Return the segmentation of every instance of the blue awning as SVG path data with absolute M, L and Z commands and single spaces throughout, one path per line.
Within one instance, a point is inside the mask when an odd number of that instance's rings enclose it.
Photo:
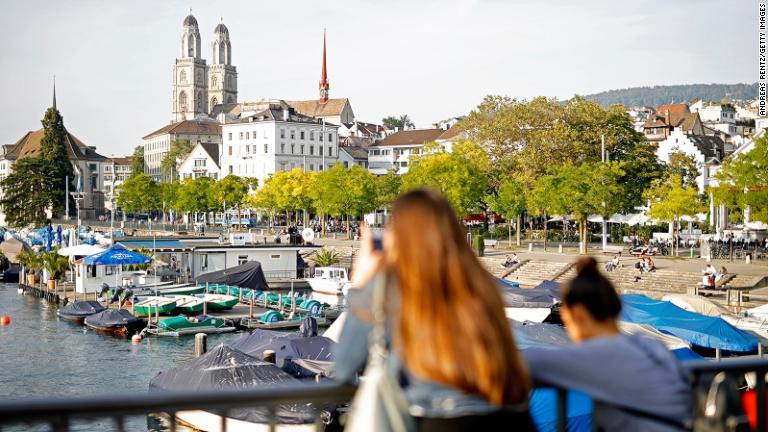
M 621 320 L 641 324 L 648 324 L 662 331 L 678 337 L 692 344 L 704 347 L 739 352 L 750 352 L 757 349 L 758 341 L 756 337 L 731 325 L 719 317 L 711 317 L 687 311 L 669 302 L 652 299 L 643 295 L 630 294 L 621 296 L 622 303 Z

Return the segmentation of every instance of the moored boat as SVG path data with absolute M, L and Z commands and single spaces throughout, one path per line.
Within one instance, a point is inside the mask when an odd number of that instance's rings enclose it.
M 312 290 L 312 295 L 313 299 L 326 303 L 332 306 L 338 306 L 343 305 L 347 290 L 351 287 L 347 274 L 346 269 L 338 267 L 317 267 L 312 278 L 306 279 Z
M 152 316 L 156 314 L 164 314 L 166 315 L 172 313 L 176 306 L 176 302 L 173 298 L 154 296 L 150 296 L 139 301 L 133 305 L 134 313 L 138 316 Z
M 172 336 L 176 337 L 186 335 L 190 335 L 198 333 L 221 333 L 235 331 L 235 327 L 227 324 L 226 320 L 207 315 L 200 315 L 196 317 L 186 317 L 182 315 L 161 320 L 155 328 L 148 330 L 148 333 L 160 336 Z
M 186 314 L 197 314 L 202 312 L 204 304 L 203 300 L 197 297 L 189 295 L 181 295 L 177 296 L 167 296 L 176 302 L 176 311 Z
M 196 296 L 207 304 L 207 310 L 225 310 L 230 309 L 235 306 L 238 302 L 238 298 L 233 296 L 228 295 L 212 294 L 200 294 Z
M 57 310 L 57 315 L 61 318 L 67 320 L 81 322 L 88 316 L 104 311 L 106 308 L 96 301 L 75 301 L 68 304 Z
M 143 326 L 143 321 L 133 315 L 128 311 L 124 309 L 108 309 L 86 317 L 84 321 L 85 325 L 93 329 L 105 332 L 119 334 L 126 334 L 139 329 Z

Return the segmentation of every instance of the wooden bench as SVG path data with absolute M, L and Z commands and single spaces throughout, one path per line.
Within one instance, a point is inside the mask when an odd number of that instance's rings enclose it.
M 602 253 L 607 254 L 616 254 L 620 255 L 624 252 L 624 247 L 622 246 L 616 246 L 606 245 L 604 250 L 603 248 Z
M 496 247 L 498 244 L 498 240 L 492 239 L 486 239 L 485 238 L 484 243 L 486 247 L 496 248 Z

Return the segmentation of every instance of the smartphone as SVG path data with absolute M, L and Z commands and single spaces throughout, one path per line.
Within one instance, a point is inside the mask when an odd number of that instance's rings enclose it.
M 383 234 L 381 231 L 377 231 L 372 233 L 372 247 L 374 251 L 382 251 L 383 249 Z

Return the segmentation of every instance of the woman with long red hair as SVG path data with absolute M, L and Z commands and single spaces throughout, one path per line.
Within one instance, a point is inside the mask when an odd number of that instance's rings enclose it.
M 388 364 L 399 380 L 419 430 L 463 430 L 469 427 L 534 430 L 526 407 L 531 383 L 525 364 L 516 348 L 496 281 L 482 266 L 470 248 L 457 217 L 445 198 L 432 190 L 420 189 L 401 195 L 394 204 L 390 222 L 384 234 L 381 248 L 375 248 L 369 232 L 364 232 L 361 251 L 353 268 L 354 285 L 362 289 L 350 293 L 350 312 L 341 335 L 335 372 L 337 379 L 351 382 L 365 365 L 371 328 L 371 302 L 374 280 L 384 280 L 386 329 L 389 352 Z

